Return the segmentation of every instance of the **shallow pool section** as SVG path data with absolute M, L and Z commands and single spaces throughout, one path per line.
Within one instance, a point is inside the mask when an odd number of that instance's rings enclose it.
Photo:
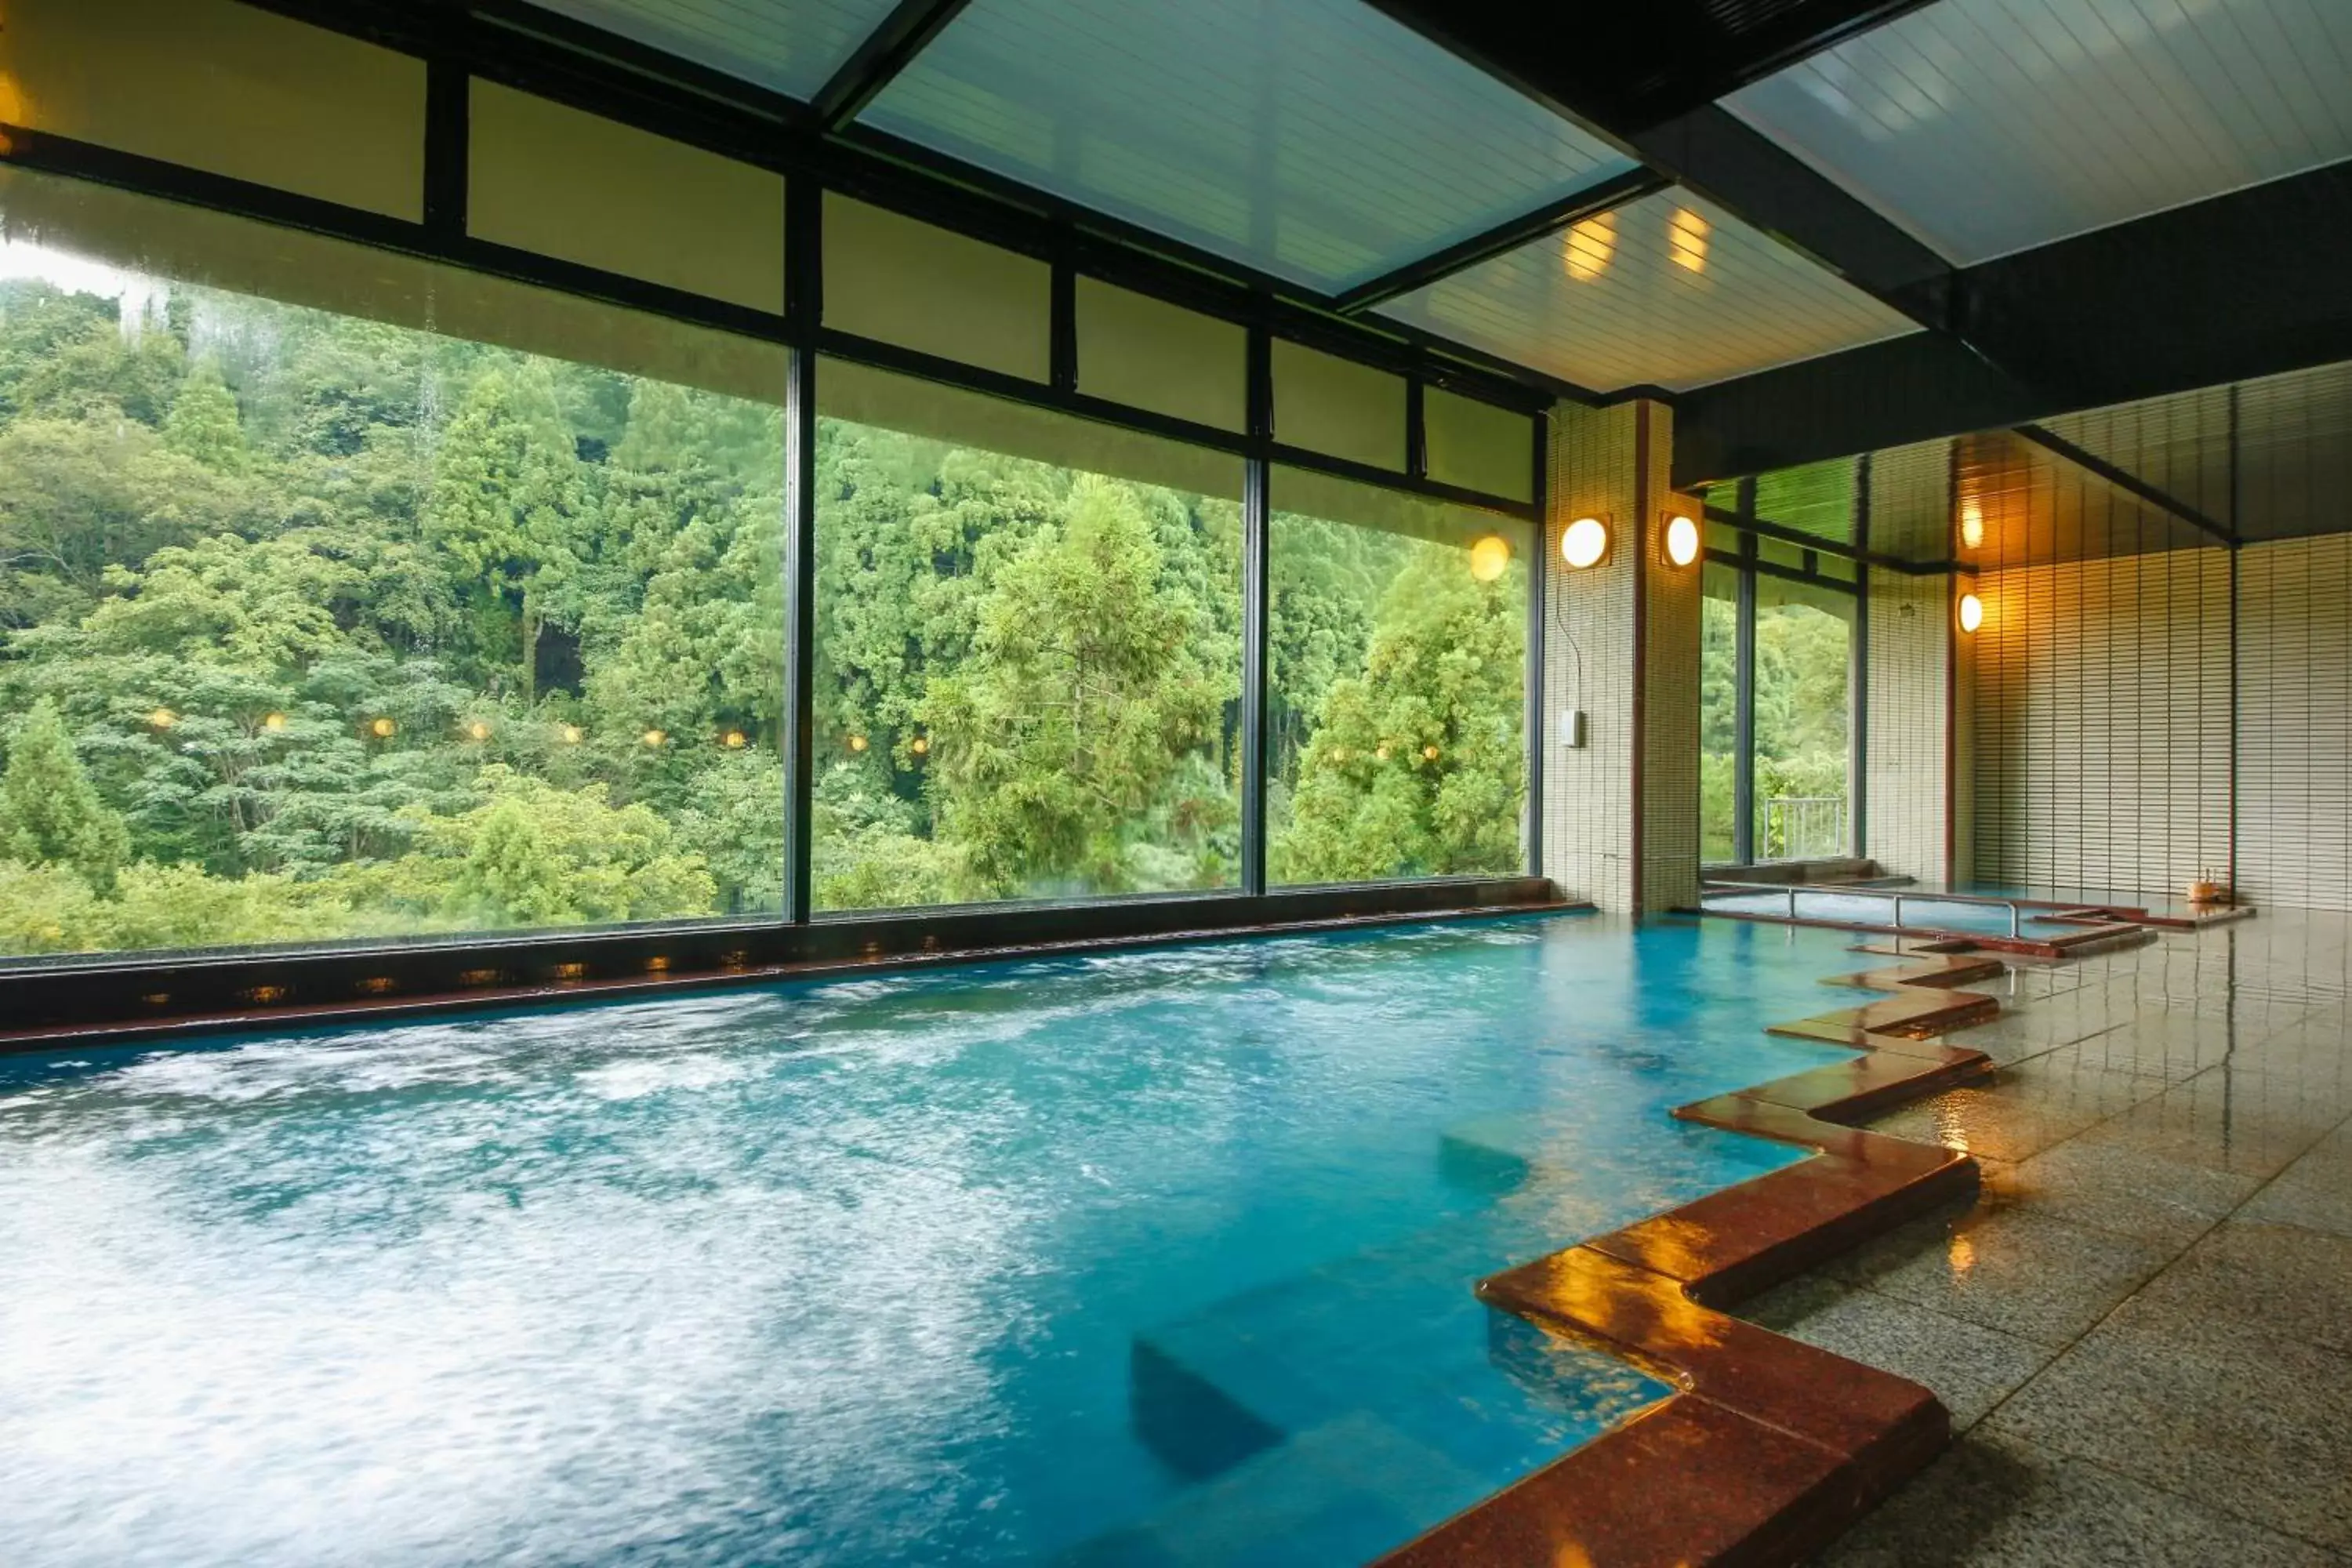
M 1633 930 L 1585 917 L 1526 918 L 1371 934 L 1255 941 L 152 1050 L 20 1058 L 0 1065 L 0 1464 L 11 1564 L 233 1563 L 1356 1563 L 1433 1525 L 1667 1392 L 1610 1357 L 1559 1346 L 1472 1298 L 1478 1276 L 1789 1162 L 1797 1152 L 1669 1120 L 1672 1105 L 1843 1057 L 1761 1029 L 1839 1002 L 1817 980 L 1853 964 L 1835 933 L 1696 921 Z
M 2008 937 L 2011 932 L 2011 910 L 2010 905 L 1959 900 L 1906 891 L 1900 900 L 1899 922 L 1901 929 Z M 1899 914 L 1894 899 L 1886 895 L 1799 887 L 1795 890 L 1795 919 L 1885 928 L 1896 927 Z M 1712 890 L 1702 894 L 1703 907 L 1708 910 L 1781 920 L 1790 916 L 1791 903 L 1789 890 Z M 2022 910 L 2020 930 L 2025 935 L 2034 935 L 2037 911 Z M 2044 932 L 2061 929 L 2045 924 L 2039 929 Z

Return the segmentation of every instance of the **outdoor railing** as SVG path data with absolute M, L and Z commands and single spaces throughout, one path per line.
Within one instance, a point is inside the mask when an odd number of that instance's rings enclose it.
M 1775 796 L 1765 799 L 1763 830 L 1759 850 L 1763 858 L 1773 860 L 1826 858 L 1847 854 L 1846 800 L 1842 796 Z
M 1799 921 L 1799 895 L 1805 893 L 1882 899 L 1892 902 L 1890 926 L 1903 929 L 1905 900 L 1944 904 L 1960 904 L 2007 910 L 2011 939 L 2021 937 L 2022 908 L 2013 900 L 1946 892 L 1906 891 L 1844 883 L 1811 884 L 1741 881 L 1709 877 L 1703 884 L 1706 892 L 1769 893 L 1787 898 L 1787 920 Z

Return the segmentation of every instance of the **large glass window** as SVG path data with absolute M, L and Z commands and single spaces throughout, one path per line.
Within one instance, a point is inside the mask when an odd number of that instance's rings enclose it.
M 1241 460 L 830 361 L 820 371 L 813 891 L 817 909 L 831 910 L 1204 889 L 1234 886 L 1240 873 Z
M 1710 561 L 1703 569 L 1701 616 L 1700 853 L 1703 863 L 1731 863 L 1741 858 L 1738 831 L 1738 793 L 1737 780 L 1741 760 L 1739 721 L 1739 576 L 1737 569 Z
M 1270 538 L 1268 876 L 1273 884 L 1309 884 L 1414 877 L 1518 873 L 1524 867 L 1526 769 L 1524 726 L 1530 529 L 1522 522 L 1294 470 L 1275 470 Z
M 1754 651 L 1756 858 L 1767 860 L 1822 858 L 1851 854 L 1849 769 L 1853 599 L 1765 575 L 1758 583 Z
M 199 947 L 772 913 L 782 906 L 782 489 L 779 361 L 760 347 L 479 278 L 112 193 L 11 175 L 0 259 L 0 955 Z

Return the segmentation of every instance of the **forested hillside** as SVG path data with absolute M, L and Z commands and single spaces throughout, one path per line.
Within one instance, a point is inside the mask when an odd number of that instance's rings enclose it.
M 782 851 L 782 416 L 772 406 L 350 318 L 183 286 L 128 303 L 20 275 L 0 290 L 0 953 L 184 946 L 738 914 L 780 908 Z M 1239 518 L 1235 505 L 840 420 L 821 421 L 814 872 L 823 909 L 1228 886 L 1238 868 Z M 1513 869 L 1517 860 L 1524 576 L 1475 583 L 1461 548 L 1287 516 L 1276 529 L 1274 872 L 1287 880 Z

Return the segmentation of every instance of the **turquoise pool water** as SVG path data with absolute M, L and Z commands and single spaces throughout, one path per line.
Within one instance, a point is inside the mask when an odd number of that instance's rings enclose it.
M 1760 1028 L 1837 1003 L 1817 981 L 1853 963 L 1836 934 L 1697 921 L 1641 930 L 1572 916 L 1228 943 L 218 1043 L 0 1061 L 0 1524 L 11 1564 L 624 1563 L 1351 1563 L 1404 1541 L 1666 1392 L 1609 1358 L 1554 1346 L 1472 1299 L 1476 1276 L 1787 1162 L 1791 1151 L 1668 1120 L 1671 1105 L 1841 1056 Z

